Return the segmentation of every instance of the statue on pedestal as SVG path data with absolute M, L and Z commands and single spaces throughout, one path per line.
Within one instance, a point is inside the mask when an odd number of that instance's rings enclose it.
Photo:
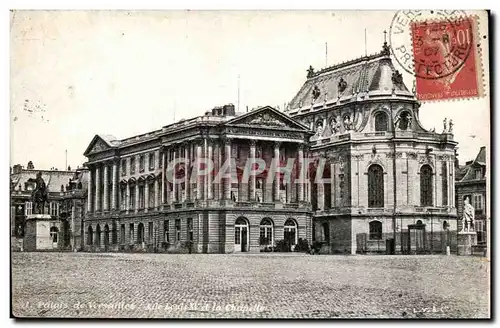
M 47 187 L 42 177 L 42 176 L 41 172 L 38 172 L 35 180 L 36 186 L 33 191 L 32 195 L 33 209 L 34 214 L 44 214 L 45 203 L 48 202 L 48 192 Z
M 475 210 L 470 203 L 469 197 L 466 197 L 464 201 L 464 207 L 463 220 L 463 226 L 462 231 L 465 232 L 474 231 L 474 220 Z

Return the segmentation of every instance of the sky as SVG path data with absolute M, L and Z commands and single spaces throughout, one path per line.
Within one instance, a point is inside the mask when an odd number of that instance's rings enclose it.
M 95 134 L 110 134 L 120 139 L 151 131 L 184 118 L 197 116 L 216 106 L 231 103 L 238 105 L 238 84 L 240 111 L 264 105 L 281 106 L 292 99 L 305 81 L 309 64 L 318 69 L 380 51 L 384 38 L 383 30 L 388 30 L 395 12 L 387 11 L 119 11 L 16 11 L 11 13 L 10 32 L 10 163 L 25 165 L 31 160 L 39 169 L 62 168 L 69 164 L 73 169 L 85 162 L 84 152 Z M 476 99 L 423 103 L 420 109 L 420 120 L 425 128 L 440 132 L 444 117 L 454 120 L 454 138 L 459 142 L 459 159 L 461 163 L 474 158 L 482 145 L 489 147 L 490 140 L 489 129 L 490 106 L 488 97 Z M 479 37 L 483 59 L 483 70 L 488 73 L 487 41 Z M 401 69 L 406 86 L 411 89 L 414 77 Z M 479 26 L 480 35 L 487 34 L 485 24 Z M 392 60 L 398 70 L 400 64 Z

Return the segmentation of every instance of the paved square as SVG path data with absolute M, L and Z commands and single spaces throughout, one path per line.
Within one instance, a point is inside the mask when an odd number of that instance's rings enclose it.
M 13 312 L 15 316 L 72 317 L 211 318 L 348 318 L 356 317 L 397 318 L 487 318 L 489 314 L 489 279 L 490 265 L 485 259 L 476 257 L 436 256 L 316 256 L 297 254 L 214 255 L 131 254 L 47 253 L 12 253 L 12 282 Z

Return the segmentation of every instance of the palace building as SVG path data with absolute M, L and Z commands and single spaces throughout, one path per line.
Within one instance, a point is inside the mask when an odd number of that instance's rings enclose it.
M 235 171 L 241 172 L 249 157 L 262 159 L 268 167 L 276 157 L 303 159 L 308 139 L 312 134 L 306 127 L 271 107 L 265 107 L 239 115 L 232 104 L 212 109 L 202 116 L 172 124 L 146 134 L 122 140 L 103 135 L 96 135 L 84 153 L 89 160 L 86 164 L 90 171 L 87 217 L 85 222 L 86 250 L 101 250 L 190 251 L 204 253 L 256 252 L 266 247 L 273 247 L 278 240 L 286 241 L 292 247 L 298 243 L 299 238 L 311 240 L 312 217 L 306 191 L 303 184 L 286 184 L 278 173 L 275 178 L 268 179 L 268 169 L 246 182 L 239 173 L 235 179 L 225 178 L 219 183 L 214 178 L 224 163 L 236 166 Z M 181 168 L 182 177 L 175 173 L 173 182 L 167 178 L 167 164 L 182 157 L 191 161 L 202 158 L 213 160 L 215 168 L 210 175 L 197 175 L 193 165 L 186 165 Z
M 419 120 L 420 104 L 404 83 L 401 73 L 396 70 L 391 60 L 389 48 L 385 42 L 381 53 L 360 58 L 315 72 L 311 67 L 308 72 L 307 80 L 289 105 L 287 114 L 316 132 L 310 139 L 310 151 L 315 158 L 325 158 L 329 164 L 324 175 L 330 181 L 313 185 L 311 199 L 314 216 L 315 240 L 324 240 L 330 252 L 357 253 L 373 252 L 408 253 L 442 252 L 447 247 L 456 248 L 456 212 L 454 192 L 454 150 L 457 144 L 453 139 L 452 122 L 444 126 L 441 133 L 424 129 Z
M 454 150 L 457 143 L 453 140 L 452 123 L 440 133 L 424 129 L 419 121 L 419 103 L 391 61 L 389 48 L 385 42 L 381 52 L 317 71 L 310 67 L 304 84 L 283 113 L 269 106 L 238 114 L 233 105 L 217 107 L 201 116 L 167 125 L 158 130 L 121 140 L 105 135 L 96 135 L 85 152 L 89 170 L 87 212 L 84 228 L 86 250 L 187 251 L 207 253 L 257 252 L 284 242 L 291 250 L 302 240 L 322 242 L 322 253 L 413 253 L 442 252 L 447 246 L 456 247 L 456 213 L 454 191 Z M 193 160 L 204 158 L 214 162 L 214 170 L 208 175 L 197 175 L 193 164 L 183 164 L 173 175 L 173 181 L 167 178 L 167 164 L 179 158 Z M 273 158 L 277 164 L 294 158 L 293 171 L 305 179 L 296 183 L 287 183 L 282 174 L 272 172 Z M 248 180 L 243 179 L 241 174 L 248 160 L 258 159 L 265 163 L 266 169 Z M 225 178 L 219 183 L 214 178 L 227 162 L 237 173 L 236 179 Z M 313 170 L 305 169 L 305 158 L 313 161 Z

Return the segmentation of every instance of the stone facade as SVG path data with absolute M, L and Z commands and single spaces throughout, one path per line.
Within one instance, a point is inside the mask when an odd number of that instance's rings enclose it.
M 19 165 L 15 165 L 11 171 L 10 180 L 11 230 L 11 242 L 13 250 L 22 250 L 25 242 L 24 238 L 26 230 L 35 227 L 27 227 L 27 218 L 33 213 L 32 192 L 35 185 L 35 180 L 37 173 L 41 173 L 49 191 L 48 200 L 44 209 L 44 214 L 50 215 L 51 220 L 44 220 L 51 223 L 57 230 L 57 236 L 53 239 L 58 241 L 50 244 L 51 249 L 64 250 L 81 249 L 81 224 L 84 214 L 84 202 L 86 198 L 87 180 L 88 171 L 84 168 L 61 170 L 39 170 L 34 168 L 33 163 L 29 162 L 26 169 Z
M 381 53 L 361 58 L 316 72 L 309 72 L 307 80 L 287 108 L 287 114 L 316 132 L 310 141 L 310 150 L 313 157 L 326 159 L 325 172 L 328 179 L 313 186 L 311 198 L 314 215 L 315 239 L 324 242 L 323 252 L 334 253 L 394 252 L 398 253 L 431 252 L 442 251 L 445 244 L 456 247 L 456 211 L 454 193 L 454 149 L 457 144 L 453 139 L 451 128 L 444 127 L 442 133 L 426 130 L 419 121 L 419 110 L 420 104 L 404 84 L 385 47 Z M 416 236 L 408 231 L 418 223 Z
M 454 181 L 455 147 L 452 128 L 445 125 L 441 132 L 426 130 L 419 121 L 420 103 L 404 84 L 401 75 L 393 66 L 386 43 L 381 52 L 315 72 L 310 67 L 305 83 L 283 113 L 267 106 L 242 115 L 234 112 L 234 105 L 216 108 L 202 116 L 176 123 L 146 134 L 122 140 L 100 135 L 94 138 L 85 153 L 91 174 L 89 182 L 88 214 L 85 220 L 86 249 L 119 249 L 156 250 L 164 248 L 179 251 L 187 244 L 192 252 L 223 253 L 245 251 L 259 251 L 270 238 L 273 245 L 283 239 L 294 244 L 299 237 L 322 243 L 321 252 L 354 254 L 375 252 L 408 253 L 444 252 L 447 245 L 456 250 L 457 215 L 455 201 Z M 190 159 L 209 158 L 214 161 L 216 173 L 227 159 L 232 159 L 239 170 L 247 158 L 261 158 L 268 166 L 272 159 L 295 158 L 302 168 L 305 159 L 310 160 L 304 183 L 282 185 L 279 175 L 270 183 L 257 177 L 246 182 L 224 180 L 219 185 L 205 176 L 190 181 L 192 167 L 181 166 L 183 184 L 171 183 L 164 178 L 167 173 L 163 164 L 182 157 Z M 268 238 L 267 229 L 272 229 L 272 237 Z
M 203 116 L 175 123 L 147 134 L 123 140 L 117 140 L 113 137 L 97 135 L 92 141 L 85 153 L 89 160 L 86 164 L 90 171 L 88 186 L 87 213 L 84 225 L 86 250 L 109 250 L 194 252 L 207 253 L 258 252 L 267 245 L 272 246 L 280 240 L 287 239 L 294 246 L 300 238 L 311 240 L 311 211 L 302 184 L 282 184 L 278 175 L 268 178 L 269 170 L 265 171 L 247 181 L 240 178 L 248 157 L 264 161 L 268 169 L 275 159 L 282 157 L 302 159 L 311 132 L 304 126 L 271 107 L 265 107 L 243 114 L 235 113 L 232 104 L 223 107 L 214 109 Z M 213 161 L 215 168 L 209 175 L 196 174 L 195 161 L 203 158 Z M 215 177 L 227 163 L 237 175 L 232 179 L 224 178 L 219 182 Z M 261 238 L 261 231 L 265 231 L 267 227 L 260 227 L 265 218 L 271 223 L 270 241 L 266 242 Z M 172 163 L 183 158 L 189 160 L 191 164 L 168 167 Z M 170 180 L 168 174 L 174 174 Z
M 487 217 L 486 170 L 486 148 L 482 146 L 479 152 L 475 159 L 466 163 L 466 173 L 460 180 L 455 182 L 456 193 L 457 211 L 459 220 L 458 223 L 458 229 L 462 230 L 462 223 L 464 203 L 465 198 L 469 196 L 470 204 L 475 208 L 475 230 L 477 233 L 477 244 L 482 245 L 486 245 L 487 241 L 487 226 L 488 222 Z

